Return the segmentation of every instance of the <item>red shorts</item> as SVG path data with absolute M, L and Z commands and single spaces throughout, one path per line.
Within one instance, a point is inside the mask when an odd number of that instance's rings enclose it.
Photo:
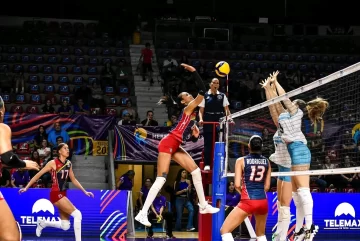
M 166 135 L 160 142 L 158 148 L 159 153 L 161 152 L 170 154 L 174 154 L 178 149 L 181 144 L 175 137 L 171 135 Z
M 2 194 L 0 190 L 0 201 L 5 199 L 4 198 L 2 195 Z
M 268 213 L 268 203 L 267 199 L 264 199 L 260 200 L 241 200 L 237 206 L 239 208 L 249 214 L 253 214 L 264 215 Z
M 57 202 L 64 197 L 68 196 L 66 195 L 66 191 L 50 191 L 50 202 L 54 204 L 55 203 Z

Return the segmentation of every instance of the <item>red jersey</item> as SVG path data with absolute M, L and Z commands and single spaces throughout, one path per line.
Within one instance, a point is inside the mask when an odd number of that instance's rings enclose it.
M 143 63 L 147 64 L 151 64 L 152 60 L 152 58 L 153 54 L 151 49 L 145 48 L 142 51 L 143 59 Z
M 55 159 L 56 170 L 52 170 L 51 173 L 53 183 L 52 186 L 51 191 L 65 191 L 66 189 L 66 185 L 69 177 L 69 173 L 72 165 L 70 161 L 68 160 L 64 161 L 66 162 L 64 163 L 57 158 L 58 159 Z
M 192 133 L 192 132 L 191 128 L 194 126 L 196 118 L 196 113 L 193 113 L 189 115 L 184 114 L 183 110 L 175 126 L 171 129 L 169 134 L 175 136 L 176 140 L 180 142 L 187 139 L 191 137 Z

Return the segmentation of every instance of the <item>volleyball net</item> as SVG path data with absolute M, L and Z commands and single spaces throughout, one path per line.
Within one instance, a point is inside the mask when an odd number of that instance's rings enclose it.
M 279 103 L 286 109 L 282 102 L 284 99 L 288 98 L 292 101 L 296 99 L 301 99 L 307 102 L 318 97 L 326 99 L 329 103 L 329 107 L 323 116 L 323 120 L 313 125 L 305 112 L 302 122 L 302 130 L 307 140 L 307 144 L 311 153 L 311 165 L 309 171 L 280 173 L 278 171 L 278 166 L 272 162 L 273 173 L 272 176 L 299 175 L 322 175 L 345 174 L 351 176 L 351 174 L 360 173 L 360 62 L 313 82 L 286 93 L 285 95 L 279 96 L 259 104 L 232 114 L 231 117 L 235 123 L 222 122 L 226 125 L 225 132 L 225 167 L 223 173 L 223 177 L 228 176 L 233 176 L 235 163 L 238 158 L 248 154 L 248 144 L 249 138 L 253 135 L 260 135 L 263 139 L 263 149 L 262 154 L 268 158 L 275 152 L 273 137 L 277 129 L 271 117 L 269 107 Z M 279 76 L 278 81 L 287 92 L 289 89 L 286 84 L 286 80 L 283 82 Z M 295 151 L 294 155 L 303 155 L 303 153 L 296 153 Z M 262 94 L 265 96 L 265 90 L 261 89 Z M 344 184 L 346 184 L 344 177 Z

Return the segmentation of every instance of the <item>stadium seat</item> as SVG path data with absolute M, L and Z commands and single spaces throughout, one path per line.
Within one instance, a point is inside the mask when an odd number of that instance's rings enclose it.
M 89 58 L 89 65 L 98 65 L 98 59 L 96 57 L 93 57 Z
M 128 96 L 130 95 L 130 91 L 128 87 L 126 86 L 119 86 L 119 95 L 122 96 Z
M 247 68 L 247 69 L 252 70 L 256 69 L 257 67 L 257 65 L 255 63 L 252 62 L 248 63 Z
M 85 65 L 85 58 L 81 57 L 76 57 L 75 62 L 76 65 Z
M 210 61 L 206 61 L 204 65 L 205 69 L 214 69 L 215 65 L 214 62 Z
M 281 60 L 286 62 L 289 61 L 290 61 L 290 56 L 287 54 L 285 54 L 281 56 Z
M 30 145 L 26 142 L 22 143 L 18 143 L 16 147 L 17 147 L 16 149 L 16 153 L 22 155 L 30 155 L 31 153 Z
M 116 49 L 115 54 L 117 57 L 124 57 L 125 55 L 125 53 L 123 49 Z
M 8 94 L 2 94 L 1 96 L 5 104 L 10 104 L 11 102 L 10 95 Z
M 38 114 L 39 112 L 38 107 L 36 106 L 29 106 L 26 108 L 26 112 L 32 114 Z
M 30 97 L 30 103 L 36 105 L 40 105 L 41 103 L 41 96 L 38 94 L 32 94 Z
M 43 56 L 35 56 L 34 58 L 34 62 L 38 64 L 40 64 L 44 62 L 44 60 Z
M 34 48 L 34 52 L 33 50 L 34 54 L 43 54 L 43 48 L 41 47 L 38 47 Z
M 336 193 L 337 191 L 337 189 L 335 188 L 327 188 L 326 187 L 325 192 L 330 193 Z
M 264 59 L 264 55 L 260 53 L 255 55 L 255 60 L 259 61 L 263 61 Z
M 322 62 L 326 63 L 330 61 L 330 58 L 327 56 L 322 56 L 321 61 Z
M 129 99 L 128 97 L 122 97 L 120 100 L 120 106 L 125 107 L 127 106 L 127 101 L 128 103 Z
M 303 72 L 305 72 L 309 69 L 308 68 L 306 64 L 302 64 L 299 66 L 299 70 Z
M 90 111 L 91 115 L 99 115 L 101 112 L 100 108 L 91 108 Z
M 35 84 L 31 84 L 29 87 L 29 91 L 31 94 L 35 94 L 39 93 L 39 85 Z
M 70 103 L 70 97 L 68 96 L 61 96 L 61 100 L 60 98 L 61 103 L 65 101 L 68 101 L 66 102 Z
M 55 47 L 49 47 L 47 51 L 47 54 L 57 54 L 57 51 Z
M 337 63 L 342 63 L 343 62 L 343 58 L 340 56 L 335 56 L 334 58 L 334 62 Z
M 332 65 L 328 65 L 325 67 L 325 71 L 328 72 L 333 72 L 333 66 Z
M 309 62 L 316 62 L 317 61 L 317 57 L 314 55 L 310 55 L 308 59 Z
M 69 78 L 66 76 L 59 76 L 58 81 L 58 83 L 62 85 L 66 85 L 69 84 Z
M 28 55 L 25 55 L 21 56 L 21 61 L 22 63 L 26 63 L 30 62 L 30 57 Z
M 69 45 L 68 41 L 66 40 L 68 39 L 61 39 L 59 42 L 59 43 L 61 46 L 65 46 Z
M 229 59 L 233 59 L 233 60 L 237 59 L 237 53 L 236 52 L 233 52 L 229 53 Z
M 94 82 L 98 83 L 98 79 L 95 77 L 89 77 L 88 80 L 88 84 L 92 85 Z
M 287 70 L 295 70 L 296 68 L 295 64 L 291 63 L 287 65 Z
M 239 62 L 235 62 L 231 63 L 231 68 L 234 70 L 240 70 L 242 68 L 242 64 Z
M 70 49 L 68 48 L 62 48 L 61 50 L 61 54 L 68 55 L 72 54 L 71 53 Z
M 4 72 L 6 70 L 4 69 L 9 70 L 9 66 L 6 64 L 1 64 L 0 67 L 0 72 Z
M 273 66 L 273 69 L 280 70 L 284 69 L 283 68 L 283 65 L 279 63 L 275 63 Z
M 304 59 L 302 55 L 297 55 L 295 58 L 296 61 L 298 62 L 302 62 Z
M 193 59 L 197 59 L 198 57 L 198 53 L 196 51 L 192 51 L 189 56 L 189 58 Z
M 60 74 L 67 74 L 68 72 L 68 70 L 66 66 L 59 66 L 57 70 L 57 73 Z
M 96 44 L 95 40 L 91 39 L 89 40 L 88 41 L 87 45 L 90 46 L 96 46 Z
M 72 64 L 72 61 L 71 57 L 65 56 L 63 58 L 62 56 L 61 63 L 64 64 Z
M 68 85 L 60 85 L 58 89 L 58 93 L 61 95 L 69 95 L 70 91 L 70 89 Z
M 49 56 L 47 60 L 47 63 L 54 64 L 58 63 L 58 61 L 57 56 Z
M 53 72 L 53 67 L 50 65 L 44 65 L 43 68 L 43 73 L 46 74 L 52 74 Z
M 25 96 L 22 94 L 17 94 L 15 99 L 15 103 L 18 104 L 24 104 L 25 102 Z
M 117 116 L 117 110 L 114 108 L 106 108 L 106 115 L 113 116 Z
M 193 60 L 192 59 L 191 64 L 194 68 L 199 69 L 201 65 L 201 62 L 198 60 Z
M 83 50 L 79 48 L 75 48 L 74 53 L 75 56 L 83 56 L 84 55 Z
M 106 105 L 109 107 L 113 107 L 117 106 L 117 101 L 116 97 L 110 97 L 109 99 L 109 103 Z
M 29 75 L 28 82 L 30 83 L 34 83 L 34 84 L 39 82 L 39 76 L 35 75 Z
M 74 42 L 74 46 L 82 46 L 83 44 L 81 39 L 75 39 Z
M 11 113 L 23 113 L 23 107 L 20 105 L 13 105 L 10 110 Z
M 250 58 L 250 54 L 246 53 L 245 52 L 242 56 L 242 59 L 245 60 L 249 60 Z
M 45 45 L 50 46 L 54 45 L 55 44 L 53 39 L 46 39 L 45 44 Z
M 28 47 L 23 47 L 21 51 L 22 54 L 30 54 L 31 52 L 30 48 Z
M 83 77 L 81 76 L 75 76 L 73 79 L 73 84 L 78 85 L 82 85 L 84 81 Z
M 344 188 L 343 191 L 345 193 L 354 193 L 355 191 L 355 189 L 351 187 L 346 187 L 348 188 Z
M 243 79 L 244 77 L 244 73 L 241 71 L 236 71 L 235 73 L 235 77 L 239 79 Z
M 95 48 L 89 48 L 88 51 L 88 55 L 91 56 L 96 56 L 97 54 L 97 52 Z
M 87 74 L 92 75 L 92 74 L 96 75 L 97 73 L 97 68 L 95 67 L 88 67 L 87 70 Z
M 106 65 L 107 63 L 112 64 L 112 59 L 110 58 L 102 58 L 102 62 L 101 60 L 102 64 L 102 65 Z
M 236 110 L 241 110 L 242 108 L 242 103 L 239 101 L 231 101 L 232 108 Z
M 7 62 L 17 62 L 17 57 L 14 55 L 8 55 L 7 58 Z
M 13 72 L 16 73 L 23 72 L 24 70 L 24 69 L 23 65 L 19 64 L 15 64 L 13 67 Z
M 276 54 L 272 54 L 269 56 L 269 60 L 273 61 L 277 61 L 277 59 L 278 59 Z
M 47 84 L 52 84 L 54 81 L 54 77 L 51 75 L 47 75 L 43 76 L 43 82 Z
M 114 88 L 111 86 L 106 86 L 105 89 L 105 95 L 109 96 L 113 96 L 115 93 Z
M 269 68 L 269 64 L 267 62 L 263 62 L 261 63 L 260 64 L 260 69 L 268 69 Z
M 73 66 L 72 71 L 73 74 L 82 74 L 82 68 L 78 66 Z
M 55 87 L 52 85 L 45 85 L 44 88 L 43 92 L 46 94 L 51 94 L 55 93 Z

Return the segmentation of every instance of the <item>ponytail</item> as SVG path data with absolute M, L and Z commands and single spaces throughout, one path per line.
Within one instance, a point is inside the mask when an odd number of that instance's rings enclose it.
M 308 116 L 315 128 L 317 128 L 317 122 L 322 121 L 322 117 L 329 106 L 329 104 L 325 99 L 318 97 L 317 98 L 306 103 L 306 108 L 308 112 Z

